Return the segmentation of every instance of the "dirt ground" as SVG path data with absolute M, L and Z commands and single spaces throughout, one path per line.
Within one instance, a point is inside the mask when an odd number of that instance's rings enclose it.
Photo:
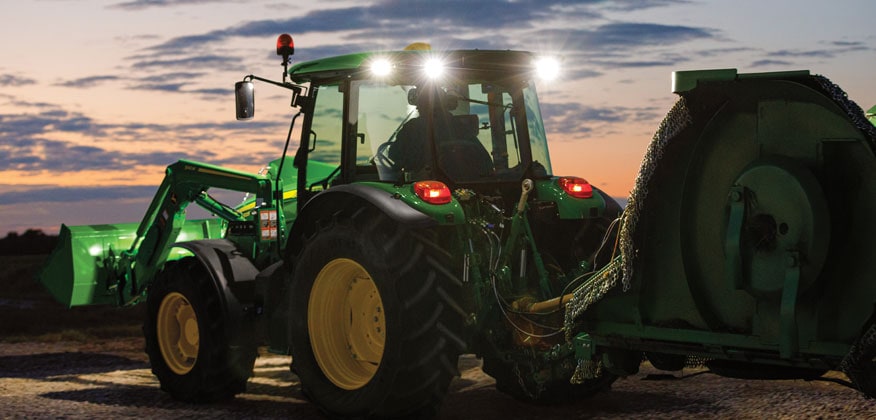
M 314 419 L 324 418 L 317 408 L 302 398 L 297 377 L 289 371 L 290 358 L 263 353 L 257 361 L 254 377 L 249 380 L 247 392 L 226 403 L 207 405 L 192 405 L 175 401 L 162 391 L 148 367 L 141 337 L 127 337 L 86 343 L 69 341 L 0 343 L 0 417 L 57 418 L 159 417 L 164 418 L 281 418 Z M 705 418 L 876 418 L 876 403 L 853 390 L 829 381 L 749 381 L 724 378 L 698 370 L 671 373 L 658 371 L 646 363 L 638 375 L 619 380 L 610 391 L 569 405 L 541 407 L 518 402 L 497 391 L 493 380 L 481 371 L 479 359 L 464 355 L 460 361 L 461 377 L 453 382 L 440 415 L 440 419 L 471 419 L 666 418 L 692 417 Z M 843 378 L 841 374 L 833 373 L 828 377 Z
M 139 326 L 143 315 L 140 309 L 86 308 L 67 309 L 53 301 L 32 278 L 45 257 L 0 257 L 0 418 L 281 418 L 314 419 L 324 418 L 321 412 L 301 396 L 298 378 L 289 371 L 290 358 L 263 353 L 256 362 L 255 375 L 249 380 L 247 392 L 228 402 L 209 405 L 192 405 L 175 401 L 162 391 L 148 366 Z M 876 418 L 876 401 L 866 398 L 857 391 L 827 380 L 751 381 L 723 378 L 700 369 L 671 372 L 658 371 L 646 363 L 638 375 L 618 380 L 610 391 L 568 405 L 552 406 L 535 406 L 516 401 L 497 391 L 493 379 L 482 373 L 479 359 L 467 354 L 460 359 L 461 377 L 453 381 L 439 417 L 445 419 L 679 418 Z M 826 378 L 845 379 L 844 375 L 832 371 Z

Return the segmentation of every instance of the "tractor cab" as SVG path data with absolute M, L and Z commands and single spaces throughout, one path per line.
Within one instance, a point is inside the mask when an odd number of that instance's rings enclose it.
M 295 64 L 286 73 L 307 92 L 306 100 L 300 101 L 304 119 L 296 162 L 315 161 L 335 166 L 337 170 L 327 179 L 315 185 L 336 185 L 362 181 L 376 181 L 400 184 L 428 180 L 440 181 L 453 188 L 500 182 L 518 185 L 523 178 L 542 179 L 552 176 L 547 144 L 534 83 L 538 75 L 535 56 L 527 52 L 513 51 L 462 50 L 440 52 L 427 49 L 411 49 L 402 51 L 351 54 Z

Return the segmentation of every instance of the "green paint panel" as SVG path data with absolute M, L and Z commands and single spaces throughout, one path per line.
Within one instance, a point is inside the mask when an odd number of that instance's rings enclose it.
M 602 196 L 594 191 L 593 197 L 586 199 L 582 199 L 571 197 L 561 189 L 557 182 L 558 177 L 554 177 L 546 180 L 537 180 L 535 184 L 538 199 L 541 201 L 551 201 L 556 203 L 558 214 L 560 219 L 585 219 L 601 215 L 605 209 L 605 201 Z M 593 216 L 591 212 L 596 212 Z
M 466 220 L 464 212 L 457 199 L 453 198 L 450 203 L 437 205 L 424 202 L 415 193 L 413 189 L 413 184 L 398 186 L 390 183 L 376 182 L 362 182 L 361 184 L 385 191 L 395 198 L 400 200 L 409 206 L 433 218 L 441 225 L 457 225 L 462 223 Z

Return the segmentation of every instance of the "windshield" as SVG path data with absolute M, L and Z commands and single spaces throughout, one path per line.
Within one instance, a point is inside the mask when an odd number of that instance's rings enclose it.
M 510 86 L 482 82 L 465 84 L 396 85 L 367 80 L 352 82 L 350 114 L 356 116 L 356 172 L 359 179 L 370 177 L 384 181 L 402 182 L 426 179 L 443 178 L 458 183 L 521 179 L 528 171 L 534 177 L 549 176 L 551 171 L 543 125 L 534 88 L 531 84 Z

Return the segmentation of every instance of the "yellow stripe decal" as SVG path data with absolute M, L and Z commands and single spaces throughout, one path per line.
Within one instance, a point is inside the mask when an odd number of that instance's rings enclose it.
M 290 190 L 284 192 L 283 197 L 283 201 L 297 198 L 297 190 Z M 237 209 L 237 211 L 243 213 L 251 210 L 255 208 L 255 200 L 254 202 L 249 203 L 244 206 Z

